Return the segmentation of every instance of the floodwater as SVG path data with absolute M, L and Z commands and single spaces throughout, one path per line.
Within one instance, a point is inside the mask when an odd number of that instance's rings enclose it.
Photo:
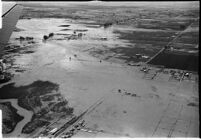
M 122 67 L 118 65 L 113 63 L 105 62 L 100 63 L 100 60 L 91 56 L 86 53 L 88 52 L 83 53 L 83 51 L 96 47 L 96 48 L 101 47 L 105 45 L 109 47 L 115 47 L 116 44 L 124 46 L 126 43 L 120 40 L 119 41 L 114 33 L 113 35 L 113 27 L 106 29 L 102 27 L 99 28 L 87 27 L 87 25 L 81 24 L 74 24 L 68 20 L 60 19 L 34 19 L 28 20 L 24 19 L 18 21 L 17 27 L 24 30 L 20 32 L 15 32 L 12 34 L 10 42 L 14 44 L 20 42 L 14 39 L 20 36 L 29 36 L 34 37 L 34 39 L 37 43 L 34 53 L 26 54 L 21 54 L 15 57 L 14 65 L 21 67 L 27 70 L 22 73 L 17 73 L 13 80 L 17 86 L 23 85 L 27 85 L 37 80 L 42 80 L 54 82 L 59 84 L 62 95 L 63 94 L 68 98 L 70 102 L 74 107 L 78 106 L 82 108 L 91 104 L 97 99 L 103 95 L 98 92 L 104 92 L 100 83 L 100 87 L 98 83 L 99 82 L 98 77 L 99 70 L 101 67 L 101 77 L 103 77 L 102 74 L 108 75 L 114 72 L 115 67 Z M 86 30 L 85 32 L 81 32 L 86 34 L 81 39 L 75 40 L 58 40 L 56 39 L 64 38 L 65 34 L 73 34 L 73 30 Z M 53 38 L 45 42 L 46 43 L 42 42 L 43 35 L 47 35 L 52 32 L 56 35 Z M 91 94 L 88 90 L 91 88 L 98 93 L 96 93 Z M 86 98 L 86 102 L 81 102 L 78 100 Z M 68 27 L 58 27 L 61 25 L 71 25 Z M 107 40 L 101 40 L 99 39 L 106 36 Z M 65 28 L 71 29 L 66 31 L 60 31 Z M 75 59 L 74 54 L 78 55 Z M 83 111 L 80 108 L 78 112 Z M 72 57 L 70 62 L 69 57 Z M 107 70 L 112 69 L 112 72 Z M 90 76 L 93 75 L 93 78 Z
M 194 108 L 186 106 L 187 102 L 179 99 L 192 96 L 192 87 L 181 89 L 176 88 L 178 84 L 158 81 L 154 81 L 142 79 L 142 75 L 136 67 L 129 67 L 127 65 L 104 61 L 89 55 L 87 50 L 94 48 L 98 48 L 103 46 L 114 47 L 117 45 L 124 47 L 128 43 L 118 39 L 116 35 L 112 33 L 115 27 L 107 28 L 109 29 L 88 27 L 83 24 L 75 23 L 65 19 L 24 19 L 18 21 L 17 27 L 24 31 L 12 33 L 10 42 L 14 44 L 20 42 L 14 38 L 30 36 L 37 42 L 34 53 L 24 54 L 20 54 L 14 57 L 14 64 L 27 70 L 21 73 L 17 72 L 11 82 L 15 82 L 16 86 L 28 85 L 38 80 L 45 81 L 50 81 L 59 85 L 59 89 L 61 93 L 69 102 L 69 106 L 73 107 L 76 115 L 81 113 L 101 98 L 105 98 L 100 106 L 85 117 L 88 127 L 96 128 L 105 130 L 107 133 L 90 134 L 80 132 L 75 137 L 144 137 L 159 136 L 167 137 L 170 133 L 182 136 L 197 136 L 198 129 L 197 122 L 198 111 Z M 173 133 L 172 129 L 168 130 L 168 124 L 175 120 L 175 116 L 179 116 L 183 121 L 180 126 L 184 123 L 188 124 L 189 131 Z M 64 39 L 65 34 L 72 34 L 75 29 L 87 30 L 82 38 L 77 40 L 70 40 Z M 159 121 L 167 118 L 170 117 L 164 127 L 167 127 L 167 130 L 158 128 Z M 45 42 L 42 42 L 43 35 L 47 35 L 52 32 L 56 35 Z M 130 92 L 139 95 L 135 97 L 126 96 L 122 96 L 123 92 Z M 172 111 L 176 107 L 180 109 L 182 106 L 184 116 L 180 117 L 177 109 Z M 170 91 L 176 95 L 174 101 L 169 95 Z M 101 37 L 107 37 L 109 40 L 100 40 Z M 71 25 L 68 27 L 58 27 L 61 25 Z M 119 88 L 122 90 L 122 94 L 118 93 Z M 60 31 L 67 28 L 71 30 Z M 77 57 L 73 57 L 76 53 Z M 193 96 L 197 96 L 196 92 Z M 163 112 L 171 112 L 167 114 Z
M 18 105 L 17 99 L 3 99 L 5 100 L 1 100 L 1 102 L 10 102 L 13 107 L 17 109 L 17 112 L 19 115 L 24 117 L 24 119 L 17 124 L 15 128 L 11 133 L 3 135 L 5 136 L 3 137 L 23 137 L 23 135 L 21 133 L 23 126 L 31 120 L 33 114 L 32 112 L 27 110 L 23 108 Z

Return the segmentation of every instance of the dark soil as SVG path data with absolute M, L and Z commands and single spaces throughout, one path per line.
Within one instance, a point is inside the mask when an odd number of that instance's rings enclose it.
M 22 132 L 22 133 L 29 134 L 35 131 L 37 129 L 35 128 L 42 127 L 45 125 L 49 125 L 50 123 L 51 122 L 40 120 L 34 120 L 30 122 L 29 122 L 23 127 Z
M 115 29 L 114 33 L 119 35 L 118 39 L 119 38 L 120 39 L 129 41 L 131 43 L 149 44 L 153 44 L 151 45 L 155 47 L 157 46 L 161 46 L 161 47 L 165 46 L 168 42 L 172 40 L 171 37 L 175 33 L 174 31 L 170 32 L 161 31 L 153 32 L 138 31 L 124 32 L 116 30 Z
M 166 67 L 167 68 L 179 69 L 184 70 L 193 71 L 197 72 L 198 70 L 198 54 L 193 54 L 186 52 L 178 52 L 168 51 L 166 50 L 161 53 L 149 62 L 148 64 L 157 65 L 162 65 Z
M 20 122 L 23 118 L 24 120 L 24 117 L 19 115 L 18 113 L 17 115 L 17 109 L 16 109 L 12 106 L 10 102 L 3 102 L 5 103 L 0 103 L 0 105 L 2 105 L 6 107 L 6 115 L 4 111 L 2 113 L 3 116 L 7 115 L 7 116 L 3 118 L 2 133 L 5 134 L 11 133 L 15 128 L 18 122 Z
M 29 104 L 27 98 L 37 106 L 38 106 L 41 104 L 39 99 L 38 99 L 40 95 L 44 95 L 50 93 L 55 90 L 58 91 L 59 89 L 59 85 L 54 83 L 52 83 L 48 81 L 36 81 L 31 84 L 25 86 L 15 87 L 14 83 L 11 83 L 4 86 L 0 88 L 0 94 L 1 92 L 0 99 L 8 99 L 13 98 L 18 99 L 18 105 L 28 110 L 32 110 L 32 108 Z

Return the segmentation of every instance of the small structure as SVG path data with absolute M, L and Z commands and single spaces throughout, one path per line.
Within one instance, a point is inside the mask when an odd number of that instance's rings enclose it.
M 170 51 L 173 51 L 175 49 L 172 47 L 170 47 Z
M 136 56 L 135 54 L 136 58 L 140 59 L 142 56 L 141 54 L 136 54 Z
M 183 75 L 188 78 L 190 77 L 190 73 L 187 72 Z
M 5 60 L 3 59 L 1 59 L 0 62 L 0 73 L 4 73 L 6 68 Z
M 104 26 L 103 24 L 104 28 L 106 28 L 112 25 L 112 23 L 110 22 L 105 23 Z
M 163 47 L 165 48 L 163 49 L 168 49 L 170 47 L 167 45 Z
M 141 56 L 142 58 L 147 59 L 150 57 L 148 56 L 145 55 Z
M 24 39 L 29 40 L 33 40 L 33 37 L 27 37 Z
M 106 37 L 102 37 L 101 40 L 107 40 L 107 38 Z
M 52 134 L 56 132 L 58 128 L 55 128 L 53 129 L 48 133 Z

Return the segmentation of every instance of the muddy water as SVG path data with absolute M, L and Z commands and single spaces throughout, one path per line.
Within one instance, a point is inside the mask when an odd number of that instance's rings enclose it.
M 73 107 L 76 115 L 82 112 L 102 97 L 105 97 L 105 101 L 95 113 L 86 118 L 87 122 L 90 124 L 96 123 L 106 130 L 115 130 L 115 132 L 130 132 L 131 136 L 135 137 L 144 136 L 151 136 L 153 130 L 157 124 L 164 109 L 168 103 L 167 94 L 173 86 L 168 83 L 165 89 L 163 83 L 157 83 L 160 93 L 161 98 L 164 97 L 163 104 L 162 106 L 158 100 L 140 100 L 137 98 L 125 98 L 122 96 L 117 96 L 116 90 L 120 89 L 135 93 L 142 97 L 149 93 L 150 93 L 150 85 L 157 84 L 153 81 L 147 81 L 141 78 L 141 75 L 137 73 L 135 68 L 130 69 L 122 64 L 118 64 L 102 61 L 83 52 L 83 50 L 95 47 L 101 47 L 102 45 L 106 45 L 113 47 L 116 45 L 124 46 L 126 44 L 117 38 L 112 32 L 115 27 L 107 29 L 101 28 L 90 28 L 80 24 L 74 24 L 62 19 L 32 19 L 30 20 L 20 20 L 17 25 L 18 28 L 24 29 L 24 31 L 18 32 L 14 32 L 11 39 L 11 43 L 17 43 L 14 37 L 25 36 L 31 36 L 39 42 L 35 52 L 31 54 L 20 54 L 14 58 L 15 62 L 14 63 L 22 67 L 25 66 L 29 68 L 24 72 L 14 76 L 11 82 L 15 82 L 15 86 L 27 85 L 39 80 L 46 81 L 50 81 L 59 85 L 59 89 L 62 95 L 64 95 L 69 102 L 69 106 Z M 44 34 L 48 34 L 51 32 L 57 33 L 72 34 L 74 29 L 87 29 L 86 34 L 83 39 L 75 40 L 49 40 L 45 43 L 42 42 L 42 38 Z M 72 30 L 62 31 L 65 27 L 58 27 L 65 24 L 70 25 L 68 28 Z M 98 40 L 100 37 L 106 37 L 109 39 L 105 41 Z M 18 131 L 11 136 L 18 136 Z M 62 36 L 55 35 L 55 37 L 62 38 Z M 75 53 L 78 57 L 73 57 Z M 128 112 L 122 115 L 124 111 Z M 147 134 L 143 134 L 146 130 Z M 73 58 L 70 61 L 69 57 Z
M 14 39 L 20 36 L 29 36 L 34 37 L 38 44 L 35 52 L 30 54 L 20 54 L 14 58 L 16 65 L 27 68 L 26 72 L 16 74 L 11 82 L 15 82 L 15 86 L 21 86 L 30 84 L 37 80 L 50 81 L 59 85 L 59 89 L 61 93 L 69 102 L 69 106 L 73 107 L 75 115 L 77 115 L 81 113 L 98 100 L 103 97 L 108 100 L 109 103 L 113 104 L 112 99 L 114 95 L 113 91 L 119 89 L 132 89 L 133 86 L 139 87 L 139 93 L 145 93 L 141 90 L 146 89 L 146 84 L 142 83 L 145 81 L 140 82 L 136 74 L 131 71 L 127 70 L 127 68 L 122 65 L 103 61 L 102 62 L 98 59 L 91 56 L 82 51 L 94 47 L 98 48 L 104 45 L 111 47 L 115 47 L 117 45 L 124 46 L 127 44 L 119 40 L 113 32 L 115 26 L 107 29 L 101 28 L 89 28 L 82 24 L 74 24 L 62 19 L 32 19 L 30 20 L 20 20 L 17 25 L 17 27 L 24 30 L 20 32 L 14 32 L 10 41 L 13 43 L 19 43 Z M 87 30 L 82 39 L 74 40 L 57 40 L 54 38 L 63 38 L 63 35 L 57 35 L 45 43 L 42 42 L 42 38 L 44 34 L 48 34 L 51 32 L 63 34 L 72 34 L 75 29 Z M 111 125 L 114 129 L 119 131 L 115 118 Z M 112 128 L 106 124 L 111 121 L 105 120 L 104 127 L 110 129 Z M 111 105 L 106 104 L 102 107 L 107 110 Z M 126 125 L 125 128 L 129 127 L 123 120 L 120 125 Z M 100 40 L 101 37 L 107 37 L 109 40 Z M 71 25 L 68 27 L 58 27 L 61 25 Z M 72 30 L 60 31 L 65 28 L 68 28 Z M 17 136 L 19 133 L 13 133 L 12 136 Z M 118 97 L 118 101 L 114 101 L 117 103 L 121 101 Z M 107 119 L 108 114 L 107 111 L 105 114 Z M 73 57 L 75 53 L 78 57 Z M 134 116 L 130 115 L 130 119 Z M 71 60 L 68 58 L 71 57 Z
M 12 132 L 8 134 L 4 134 L 4 137 L 14 137 L 12 136 L 17 137 L 15 136 L 23 137 L 23 135 L 21 133 L 23 126 L 31 120 L 33 114 L 32 112 L 25 109 L 19 106 L 18 107 L 17 99 L 3 99 L 5 100 L 1 100 L 1 102 L 10 102 L 13 107 L 17 109 L 17 112 L 19 115 L 24 117 L 24 119 L 18 123 L 13 131 L 14 132 Z
M 59 82 L 65 81 L 64 76 L 67 72 L 76 72 L 77 68 L 82 68 L 84 62 L 78 61 L 71 61 L 71 63 L 67 63 L 69 57 L 73 57 L 75 53 L 79 54 L 77 59 L 81 59 L 87 62 L 95 62 L 100 61 L 93 58 L 89 58 L 89 56 L 86 56 L 81 53 L 84 50 L 95 47 L 101 47 L 105 45 L 112 47 L 118 44 L 124 46 L 125 43 L 117 39 L 117 36 L 113 32 L 113 27 L 107 29 L 101 28 L 90 28 L 83 24 L 75 24 L 63 19 L 34 19 L 28 20 L 24 19 L 17 22 L 17 27 L 24 30 L 20 32 L 14 32 L 11 37 L 10 42 L 15 44 L 20 42 L 14 39 L 20 36 L 29 36 L 34 37 L 34 40 L 38 42 L 38 48 L 36 48 L 36 52 L 31 54 L 21 54 L 15 57 L 15 64 L 21 67 L 24 67 L 28 69 L 27 71 L 18 75 L 14 77 L 13 81 L 16 82 L 16 85 L 28 84 L 43 77 L 46 80 L 58 79 Z M 86 32 L 82 32 L 85 34 L 82 39 L 74 40 L 53 40 L 55 39 L 64 37 L 61 35 L 56 35 L 53 39 L 48 41 L 45 43 L 42 42 L 43 35 L 47 35 L 51 32 L 54 32 L 56 34 L 72 34 L 74 30 L 86 30 Z M 105 41 L 99 40 L 103 37 L 109 38 Z M 61 25 L 69 25 L 69 27 L 58 27 Z M 62 29 L 65 29 L 67 28 L 71 29 L 63 32 Z M 85 60 L 90 59 L 92 60 Z
M 115 27 L 107 28 L 109 29 L 99 28 L 89 28 L 82 24 L 74 24 L 62 19 L 32 19 L 30 20 L 19 20 L 17 27 L 24 30 L 20 32 L 14 32 L 11 38 L 11 43 L 18 43 L 14 38 L 21 36 L 30 36 L 37 40 L 38 44 L 35 52 L 30 54 L 21 54 L 15 57 L 15 64 L 21 67 L 26 67 L 27 71 L 14 76 L 12 82 L 15 82 L 15 86 L 21 86 L 30 84 L 37 80 L 48 81 L 58 84 L 60 92 L 69 102 L 69 106 L 73 107 L 75 115 L 77 115 L 81 113 L 98 100 L 103 97 L 112 97 L 114 93 L 111 91 L 121 88 L 127 89 L 132 87 L 133 85 L 138 86 L 142 86 L 143 83 L 138 81 L 137 77 L 134 72 L 129 74 L 124 66 L 118 64 L 102 61 L 83 52 L 85 50 L 94 47 L 98 48 L 106 45 L 113 48 L 116 45 L 125 46 L 126 44 L 117 38 L 113 31 Z M 48 34 L 51 32 L 63 34 L 72 34 L 75 29 L 87 30 L 82 39 L 74 40 L 57 40 L 54 38 L 63 38 L 63 35 L 57 35 L 45 43 L 42 42 L 42 38 L 44 34 Z M 105 41 L 100 40 L 101 37 L 106 37 L 109 39 Z M 61 25 L 71 25 L 68 27 L 58 27 Z M 65 28 L 68 28 L 72 30 L 60 31 Z M 116 123 L 115 121 L 111 126 L 119 128 L 118 126 L 112 125 Z M 127 125 L 123 121 L 121 125 Z M 78 57 L 73 57 L 75 53 Z M 108 105 L 103 106 L 107 109 Z M 11 135 L 16 137 L 16 134 Z M 109 126 L 104 126 L 109 128 Z M 71 60 L 68 58 L 71 57 Z
M 70 104 L 75 108 L 75 112 L 80 113 L 84 109 L 85 109 L 92 104 L 98 99 L 104 95 L 100 94 L 101 88 L 96 82 L 97 78 L 93 79 L 90 75 L 96 76 L 97 70 L 101 67 L 108 66 L 111 64 L 103 61 L 100 66 L 99 60 L 95 58 L 83 53 L 83 50 L 93 47 L 100 47 L 103 45 L 107 45 L 113 47 L 117 44 L 125 45 L 123 42 L 117 39 L 115 34 L 113 34 L 113 27 L 106 29 L 100 27 L 100 28 L 87 27 L 86 25 L 82 24 L 75 24 L 63 19 L 34 19 L 28 20 L 24 19 L 17 22 L 17 27 L 24 30 L 20 32 L 13 32 L 10 41 L 13 44 L 19 44 L 19 41 L 14 39 L 21 36 L 25 37 L 27 36 L 34 37 L 34 41 L 38 42 L 34 53 L 26 54 L 20 54 L 14 57 L 14 64 L 22 68 L 26 68 L 26 71 L 16 74 L 12 80 L 16 86 L 28 85 L 38 80 L 50 81 L 59 84 L 61 93 L 68 99 Z M 42 42 L 43 35 L 47 35 L 52 32 L 56 34 L 72 34 L 74 30 L 86 30 L 82 39 L 74 40 L 57 40 L 55 39 L 64 37 L 61 35 L 56 35 L 51 39 L 46 42 L 47 43 Z M 105 42 L 99 39 L 103 37 L 109 38 Z M 67 27 L 58 27 L 61 25 L 70 25 Z M 61 30 L 67 28 L 71 30 L 63 31 Z M 16 136 L 17 132 L 9 135 Z M 107 74 L 107 68 L 106 71 L 100 74 Z M 71 61 L 69 61 L 69 57 L 73 57 Z M 74 57 L 74 54 L 77 54 L 77 58 Z M 89 87 L 93 84 L 94 86 L 93 88 Z M 98 92 L 94 92 L 98 87 Z M 107 89 L 104 93 L 108 93 Z M 104 82 L 100 81 L 101 85 Z M 115 64 L 112 65 L 115 67 Z

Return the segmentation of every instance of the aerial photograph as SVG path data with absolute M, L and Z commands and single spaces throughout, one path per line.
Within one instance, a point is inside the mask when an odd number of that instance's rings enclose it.
M 199 1 L 133 1 L 105 2 L 101 1 L 69 2 L 59 1 L 61 2 L 23 1 L 13 2 L 3 1 L 2 6 L 2 26 L 0 30 L 0 109 L 2 113 L 2 138 L 137 138 L 161 138 L 178 137 L 183 138 L 187 137 L 199 138 L 199 63 Z

